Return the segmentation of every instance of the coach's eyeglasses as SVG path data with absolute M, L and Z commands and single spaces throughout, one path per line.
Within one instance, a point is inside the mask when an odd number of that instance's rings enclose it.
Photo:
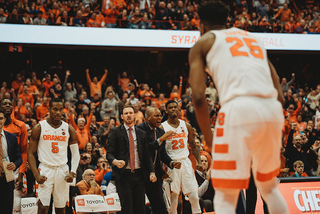
M 88 174 L 85 176 L 95 176 L 95 174 Z

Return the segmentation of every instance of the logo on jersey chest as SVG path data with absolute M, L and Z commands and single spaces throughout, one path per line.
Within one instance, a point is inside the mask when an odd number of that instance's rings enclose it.
M 182 133 L 177 133 L 176 135 L 172 136 L 171 136 L 167 139 L 181 138 L 186 137 L 186 133 L 184 132 Z
M 52 135 L 43 135 L 43 140 L 59 141 L 66 142 L 67 138 L 66 136 Z

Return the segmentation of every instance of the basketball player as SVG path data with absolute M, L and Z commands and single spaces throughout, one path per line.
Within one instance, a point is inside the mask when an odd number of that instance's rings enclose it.
M 65 207 L 69 197 L 69 187 L 68 183 L 71 183 L 76 175 L 76 171 L 78 166 L 80 157 L 77 143 L 75 130 L 62 120 L 63 108 L 63 102 L 58 98 L 54 98 L 50 101 L 48 111 L 49 109 L 50 116 L 47 120 L 43 120 L 32 129 L 29 145 L 28 154 L 28 159 L 31 169 L 38 184 L 37 194 L 38 200 L 38 214 L 45 214 L 48 212 L 51 196 L 52 193 L 56 214 L 65 214 Z M 72 156 L 71 161 L 71 171 L 69 174 L 69 169 L 67 163 L 67 148 L 69 144 Z M 37 170 L 34 154 L 37 151 L 40 163 Z
M 254 36 L 245 31 L 235 28 L 225 29 L 229 10 L 221 0 L 207 3 L 200 8 L 198 12 L 200 19 L 201 38 L 190 51 L 189 55 L 190 73 L 190 78 L 192 89 L 192 98 L 198 122 L 208 145 L 212 146 L 212 135 L 205 92 L 206 75 L 204 71 L 207 66 L 217 88 L 222 107 L 217 118 L 212 156 L 213 162 L 211 172 L 212 183 L 215 188 L 214 208 L 217 214 L 234 213 L 240 189 L 248 188 L 251 167 L 255 182 L 268 206 L 270 214 L 278 213 L 285 214 L 289 213 L 285 201 L 276 187 L 276 176 L 279 172 L 280 161 L 279 157 L 281 145 L 281 132 L 284 120 L 281 103 L 285 103 L 279 82 L 279 78 L 272 64 L 268 61 L 267 54 L 259 37 Z
M 162 123 L 160 127 L 166 132 L 170 131 L 174 131 L 176 134 L 170 137 L 166 140 L 166 150 L 171 159 L 176 162 L 181 162 L 181 168 L 179 169 L 173 168 L 171 177 L 172 181 L 171 185 L 171 214 L 177 214 L 178 199 L 181 189 L 184 194 L 188 195 L 192 210 L 192 213 L 201 213 L 201 209 L 199 204 L 198 191 L 198 186 L 192 166 L 192 164 L 188 157 L 189 154 L 188 145 L 191 147 L 193 155 L 194 155 L 197 161 L 197 168 L 202 168 L 199 150 L 194 141 L 193 131 L 191 125 L 182 120 L 178 119 L 178 102 L 171 100 L 166 103 L 166 112 L 168 115 L 168 120 Z

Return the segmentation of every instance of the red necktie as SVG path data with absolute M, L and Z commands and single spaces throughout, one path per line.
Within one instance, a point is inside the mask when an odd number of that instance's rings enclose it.
M 130 166 L 131 170 L 134 170 L 135 168 L 135 155 L 134 140 L 131 130 L 133 130 L 130 126 L 129 131 L 129 141 L 130 157 Z

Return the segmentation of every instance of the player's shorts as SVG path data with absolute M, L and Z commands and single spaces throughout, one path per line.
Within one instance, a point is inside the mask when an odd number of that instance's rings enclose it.
M 37 196 L 40 200 L 43 206 L 49 206 L 50 204 L 51 194 L 53 195 L 53 199 L 55 207 L 58 208 L 64 208 L 69 198 L 69 185 L 65 179 L 65 178 L 69 173 L 69 169 L 68 165 L 64 165 L 55 167 L 46 165 L 42 163 L 41 162 L 38 168 L 40 175 L 46 176 L 47 180 L 42 184 L 37 184 L 37 186 L 36 190 Z
M 196 179 L 195 176 L 191 161 L 187 158 L 185 159 L 178 160 L 176 161 L 181 162 L 181 168 L 179 169 L 173 168 L 173 169 L 169 171 L 173 174 L 170 176 L 172 180 L 171 184 L 170 184 L 172 193 L 173 192 L 179 194 L 181 189 L 184 194 L 188 194 L 192 192 L 197 192 L 198 190 L 198 184 Z
M 244 97 L 237 97 L 223 105 L 218 115 L 216 123 L 212 151 L 212 158 L 213 162 L 211 172 L 211 178 L 214 188 L 227 188 L 238 189 L 247 188 L 249 183 L 251 166 L 255 180 L 261 182 L 270 180 L 279 174 L 282 130 L 284 122 L 284 117 L 281 104 L 274 98 Z

